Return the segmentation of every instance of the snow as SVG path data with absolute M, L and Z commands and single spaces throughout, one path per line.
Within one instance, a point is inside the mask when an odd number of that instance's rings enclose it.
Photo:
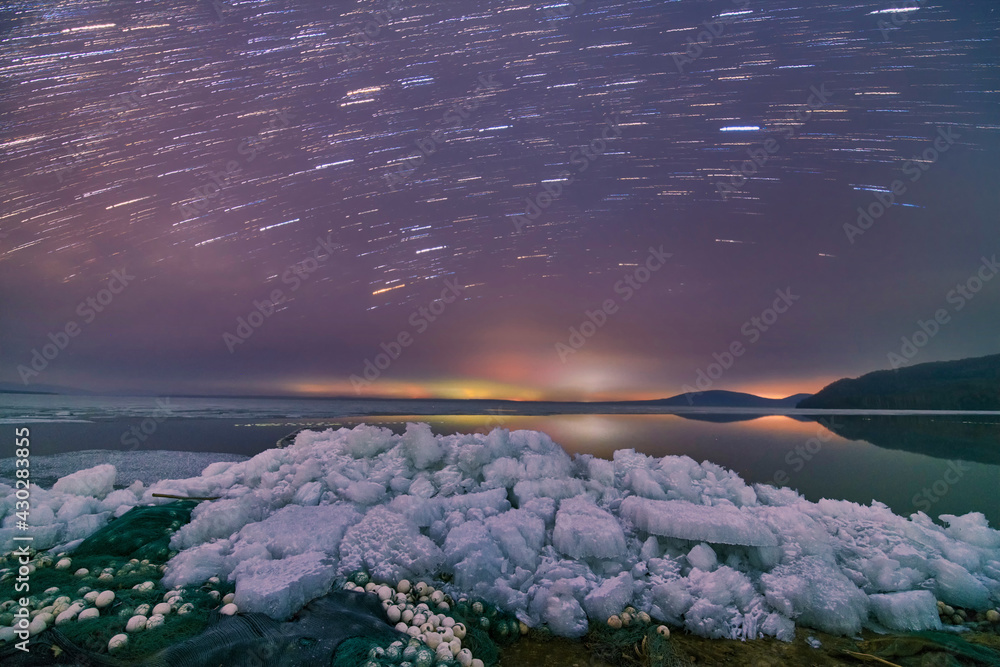
M 979 514 L 941 516 L 942 525 L 920 512 L 902 518 L 877 501 L 868 506 L 834 499 L 809 502 L 790 489 L 747 484 L 732 471 L 682 456 L 653 457 L 623 448 L 609 461 L 587 455 L 569 456 L 543 432 L 495 430 L 488 434 L 433 435 L 427 425 L 411 424 L 401 436 L 371 425 L 299 434 L 289 447 L 265 451 L 246 461 L 212 463 L 198 475 L 111 490 L 116 470 L 104 465 L 65 477 L 49 490 L 32 486 L 32 533 L 39 548 L 67 544 L 138 504 L 166 502 L 152 493 L 220 497 L 197 505 L 190 522 L 173 535 L 164 585 L 199 584 L 216 575 L 235 583 L 238 609 L 287 618 L 309 601 L 326 593 L 336 578 L 366 568 L 378 582 L 447 576 L 441 587 L 455 597 L 476 596 L 498 605 L 531 626 L 547 625 L 555 634 L 574 637 L 629 605 L 705 637 L 792 639 L 796 625 L 849 636 L 864 628 L 905 631 L 938 627 L 936 601 L 980 611 L 1000 603 L 1000 534 Z M 0 545 L 10 549 L 15 533 L 14 488 L 0 484 Z

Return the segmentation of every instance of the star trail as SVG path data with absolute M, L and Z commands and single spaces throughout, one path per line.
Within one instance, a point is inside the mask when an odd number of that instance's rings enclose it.
M 351 379 L 403 332 L 415 338 L 364 391 L 370 395 L 596 399 L 670 396 L 740 335 L 740 325 L 788 286 L 803 296 L 719 384 L 776 395 L 817 389 L 825 380 L 876 369 L 925 311 L 999 249 L 1000 13 L 989 1 L 962 3 L 735 1 L 464 1 L 149 0 L 125 4 L 67 1 L 10 3 L 1 11 L 0 236 L 0 380 L 118 390 L 354 394 Z M 923 361 L 996 352 L 997 285 L 981 298 L 925 351 Z M 671 258 L 570 356 L 555 349 L 650 251 L 662 246 Z M 123 267 L 136 278 L 39 373 L 23 380 L 33 354 Z M 410 325 L 445 290 L 445 280 L 462 285 L 461 295 L 420 333 Z M 226 346 L 242 318 L 252 334 Z

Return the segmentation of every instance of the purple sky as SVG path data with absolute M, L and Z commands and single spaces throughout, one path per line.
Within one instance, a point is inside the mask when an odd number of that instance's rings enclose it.
M 1000 13 L 987 1 L 893 13 L 888 2 L 808 5 L 791 2 L 596 2 L 559 5 L 477 1 L 317 3 L 266 0 L 253 3 L 154 1 L 111 10 L 95 2 L 50 2 L 2 13 L 0 123 L 0 382 L 21 386 L 66 385 L 101 391 L 606 399 L 668 397 L 690 386 L 746 390 L 773 396 L 816 390 L 828 381 L 890 366 L 892 352 L 913 363 L 998 353 L 998 239 Z

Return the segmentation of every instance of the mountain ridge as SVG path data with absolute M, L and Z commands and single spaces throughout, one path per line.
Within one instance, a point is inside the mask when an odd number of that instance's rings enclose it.
M 815 394 L 800 401 L 796 407 L 811 409 L 973 410 L 1000 410 L 1000 354 L 946 361 L 929 362 L 891 370 L 878 370 L 853 378 L 840 379 L 828 385 Z

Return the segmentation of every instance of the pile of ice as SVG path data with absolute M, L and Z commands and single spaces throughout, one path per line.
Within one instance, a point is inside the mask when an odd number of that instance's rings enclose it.
M 146 489 L 138 480 L 127 489 L 113 490 L 117 475 L 115 467 L 109 464 L 103 464 L 73 473 L 59 479 L 49 491 L 31 483 L 29 490 L 29 511 L 25 513 L 18 505 L 17 491 L 24 495 L 24 490 L 0 483 L 0 515 L 2 522 L 0 529 L 0 550 L 7 553 L 23 543 L 13 541 L 15 536 L 32 536 L 31 546 L 41 551 L 62 544 L 64 549 L 80 543 L 85 538 L 105 525 L 112 516 L 119 516 L 132 507 L 141 503 Z M 17 527 L 26 513 L 28 527 L 24 529 Z
M 215 574 L 235 581 L 237 607 L 283 619 L 328 590 L 336 577 L 364 568 L 386 582 L 450 574 L 452 595 L 479 596 L 534 626 L 544 624 L 560 635 L 577 636 L 629 605 L 706 637 L 754 638 L 768 634 L 790 640 L 796 624 L 838 634 L 856 634 L 862 627 L 913 630 L 941 627 L 935 601 L 982 611 L 1000 602 L 1000 532 L 990 528 L 982 514 L 940 517 L 946 528 L 919 512 L 904 519 L 877 502 L 869 507 L 845 501 L 808 502 L 791 490 L 745 483 L 738 475 L 717 465 L 676 456 L 652 458 L 628 449 L 615 452 L 613 462 L 582 454 L 572 458 L 544 434 L 530 431 L 434 436 L 426 424 L 410 424 L 403 435 L 370 426 L 299 434 L 293 447 L 266 451 L 244 462 L 212 464 L 198 477 L 110 493 L 96 469 L 83 473 L 95 486 L 63 480 L 49 494 L 51 525 L 40 530 L 67 530 L 64 517 L 81 521 L 81 502 L 94 517 L 124 511 L 110 505 L 152 501 L 151 492 L 222 499 L 198 505 L 190 522 L 173 536 L 172 547 L 180 552 L 168 563 L 165 585 L 200 584 Z M 12 526 L 13 500 L 3 501 L 5 529 Z

